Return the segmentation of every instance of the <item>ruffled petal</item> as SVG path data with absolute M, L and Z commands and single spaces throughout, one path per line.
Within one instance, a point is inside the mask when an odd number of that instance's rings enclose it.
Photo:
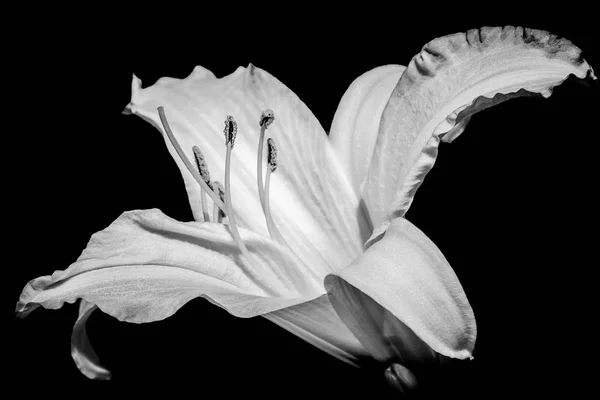
M 403 215 L 410 206 L 415 192 L 434 162 L 438 139 L 450 142 L 464 130 L 470 116 L 481 110 L 511 98 L 532 93 L 548 97 L 554 87 L 560 84 L 572 74 L 578 78 L 595 77 L 590 66 L 581 56 L 581 51 L 569 41 L 539 30 L 509 27 L 484 28 L 447 36 L 432 41 L 412 60 L 396 86 L 383 113 L 376 143 L 363 192 L 363 196 L 375 228 L 372 239 L 383 233 L 392 220 Z
M 366 176 L 378 133 L 381 116 L 390 96 L 406 67 L 399 65 L 387 65 L 372 69 L 359 77 L 351 84 L 345 93 L 336 111 L 329 136 L 330 141 L 337 158 L 348 176 L 357 195 L 361 196 L 363 183 Z
M 370 358 L 370 355 L 335 312 L 326 294 L 313 300 L 263 315 L 267 319 L 323 351 L 353 366 L 360 366 L 363 360 Z
M 338 315 L 373 357 L 383 362 L 399 362 L 410 369 L 415 365 L 430 360 L 435 360 L 436 355 L 432 350 L 444 356 L 461 359 L 471 357 L 476 337 L 476 326 L 473 312 L 457 277 L 440 251 L 426 235 L 404 218 L 397 218 L 390 226 L 383 237 L 369 248 L 362 257 L 346 268 L 325 278 L 325 285 L 331 302 Z
M 98 306 L 102 311 L 122 321 L 137 323 L 156 321 L 169 317 L 192 298 L 204 297 L 238 317 L 250 317 L 274 311 L 316 298 L 324 293 L 321 283 L 283 248 L 271 240 L 246 230 L 240 230 L 240 234 L 250 252 L 257 262 L 251 265 L 233 241 L 225 226 L 211 223 L 181 223 L 166 216 L 158 210 L 137 210 L 124 213 L 106 229 L 93 235 L 79 259 L 66 270 L 32 280 L 23 290 L 16 311 L 23 317 L 40 305 L 48 309 L 59 309 L 65 302 L 72 303 L 79 298 Z
M 79 315 L 73 329 L 71 340 L 71 355 L 76 365 L 83 375 L 91 379 L 102 380 L 109 380 L 111 377 L 111 373 L 99 364 L 98 356 L 91 345 L 87 334 L 86 325 L 87 320 L 93 311 L 97 309 L 97 306 L 84 300 L 80 301 Z
M 255 232 L 268 235 L 265 220 L 258 197 L 256 167 L 260 117 L 263 110 L 270 109 L 274 111 L 276 121 L 267 129 L 267 135 L 275 139 L 278 149 L 278 167 L 271 180 L 271 210 L 276 224 L 284 237 L 296 253 L 322 277 L 333 269 L 342 267 L 361 253 L 363 244 L 370 232 L 364 215 L 359 212 L 359 200 L 352 190 L 333 154 L 326 134 L 315 117 L 301 100 L 288 87 L 266 72 L 251 65 L 247 68 L 239 68 L 232 74 L 219 79 L 199 66 L 185 79 L 162 78 L 152 86 L 142 89 L 140 80 L 134 77 L 132 88 L 132 99 L 127 109 L 148 120 L 162 132 L 170 152 L 181 170 L 196 220 L 202 220 L 199 208 L 199 187 L 178 157 L 162 130 L 157 111 L 157 106 L 163 106 L 176 138 L 193 161 L 192 147 L 196 145 L 203 151 L 213 180 L 223 181 L 225 152 L 223 129 L 226 116 L 231 114 L 238 123 L 238 132 L 232 159 L 232 203 L 241 225 Z

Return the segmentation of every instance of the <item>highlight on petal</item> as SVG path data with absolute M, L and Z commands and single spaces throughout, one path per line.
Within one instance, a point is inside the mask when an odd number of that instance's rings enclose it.
M 325 285 L 331 302 L 338 315 L 373 357 L 382 362 L 399 362 L 408 368 L 429 360 L 435 360 L 435 352 L 448 357 L 462 359 L 471 357 L 476 337 L 476 326 L 473 312 L 457 277 L 440 251 L 426 235 L 404 218 L 397 218 L 390 226 L 382 238 L 370 247 L 364 255 L 346 268 L 325 277 Z
M 267 319 L 323 351 L 353 366 L 360 366 L 370 355 L 335 312 L 326 293 L 316 299 L 263 315 Z
M 393 91 L 383 113 L 363 192 L 363 196 L 375 228 L 372 240 L 384 232 L 391 221 L 403 215 L 410 206 L 415 192 L 434 163 L 439 139 L 449 142 L 459 136 L 474 113 L 511 98 L 531 94 L 547 97 L 552 93 L 552 88 L 562 83 L 571 75 L 581 78 L 596 79 L 590 66 L 581 56 L 581 50 L 567 40 L 559 38 L 545 31 L 509 26 L 477 29 L 436 39 L 424 46 L 421 52 L 413 58 Z
M 191 299 L 204 297 L 238 317 L 250 317 L 263 314 L 313 299 L 323 294 L 322 283 L 318 281 L 284 249 L 275 242 L 246 230 L 239 231 L 250 253 L 258 260 L 262 270 L 255 272 L 236 246 L 225 226 L 211 223 L 181 223 L 166 216 L 158 210 L 137 210 L 124 213 L 106 229 L 93 235 L 80 258 L 66 270 L 32 280 L 23 290 L 16 311 L 22 317 L 40 305 L 48 309 L 59 309 L 65 302 L 72 303 L 79 298 L 97 306 L 104 312 L 122 321 L 137 323 L 157 321 L 170 316 Z M 80 316 L 84 323 L 87 315 Z
M 329 137 L 334 152 L 343 169 L 347 174 L 357 195 L 361 196 L 363 183 L 366 176 L 377 136 L 382 113 L 388 101 L 390 96 L 406 67 L 399 65 L 387 65 L 375 68 L 365 73 L 352 82 L 342 98 L 334 116 Z
M 102 380 L 109 380 L 111 377 L 111 372 L 100 366 L 98 356 L 91 345 L 87 334 L 86 325 L 87 320 L 91 314 L 98 306 L 84 300 L 80 301 L 79 315 L 73 329 L 71 340 L 71 355 L 77 367 L 83 375 L 91 379 Z
M 234 211 L 241 226 L 266 236 L 268 232 L 258 195 L 256 165 L 261 113 L 268 108 L 274 112 L 275 120 L 268 128 L 267 135 L 274 138 L 278 146 L 278 168 L 271 180 L 270 199 L 273 218 L 282 235 L 298 256 L 309 264 L 322 278 L 333 269 L 343 267 L 362 252 L 362 245 L 370 233 L 369 225 L 363 214 L 359 213 L 359 198 L 354 192 L 335 158 L 325 131 L 304 103 L 285 85 L 265 71 L 250 65 L 218 80 L 200 66 L 186 79 L 163 78 L 150 87 L 142 88 L 140 80 L 134 77 L 132 85 L 132 98 L 127 110 L 151 122 L 164 135 L 156 109 L 162 105 L 177 140 L 193 161 L 192 147 L 197 145 L 204 154 L 213 179 L 223 181 L 226 150 L 222 135 L 223 121 L 227 115 L 232 115 L 238 123 L 238 134 L 232 157 L 232 199 Z M 195 220 L 201 221 L 200 202 L 200 189 L 175 152 L 167 139 L 167 147 L 182 172 Z

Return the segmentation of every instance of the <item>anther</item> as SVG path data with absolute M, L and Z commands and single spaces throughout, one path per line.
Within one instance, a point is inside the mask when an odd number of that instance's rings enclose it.
M 237 134 L 237 124 L 233 117 L 231 116 L 227 116 L 225 123 L 224 133 L 225 135 L 225 144 L 228 145 L 230 144 L 232 149 L 234 146 L 235 141 Z
M 274 113 L 272 110 L 268 109 L 261 113 L 260 121 L 259 122 L 259 126 L 262 127 L 268 128 L 268 126 L 272 124 L 275 119 Z
M 209 170 L 203 154 L 197 146 L 193 146 L 193 151 L 198 169 L 201 177 L 209 188 L 212 190 Z M 201 186 L 201 201 L 202 211 L 203 217 L 205 222 L 210 222 L 209 212 L 206 200 L 205 191 Z
M 210 173 L 204 156 L 199 147 L 193 145 L 193 151 L 198 169 L 200 174 L 204 181 L 210 188 L 210 184 L 211 180 L 210 177 Z
M 271 172 L 275 171 L 277 167 L 277 150 L 274 139 L 270 138 L 267 139 L 268 151 L 268 164 Z

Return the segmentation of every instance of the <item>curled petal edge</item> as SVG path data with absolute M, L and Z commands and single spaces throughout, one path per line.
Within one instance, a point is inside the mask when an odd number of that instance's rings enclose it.
M 368 249 L 396 218 L 402 217 L 410 206 L 415 193 L 433 164 L 431 156 L 432 135 L 445 142 L 451 142 L 463 132 L 471 116 L 477 112 L 515 97 L 534 95 L 549 97 L 553 89 L 572 76 L 587 81 L 596 80 L 593 70 L 581 55 L 581 50 L 566 39 L 560 39 L 548 32 L 525 28 L 509 26 L 477 29 L 436 39 L 424 46 L 420 54 L 413 58 L 392 93 L 381 118 L 380 128 L 363 190 L 363 197 L 375 229 L 364 247 Z

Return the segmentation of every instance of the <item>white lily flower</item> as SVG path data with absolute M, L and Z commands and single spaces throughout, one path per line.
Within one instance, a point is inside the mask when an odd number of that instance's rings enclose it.
M 393 366 L 386 375 L 393 385 L 410 386 L 415 381 L 410 371 L 440 355 L 458 359 L 472 358 L 476 337 L 475 315 L 454 272 L 434 242 L 404 217 L 421 182 L 434 164 L 440 140 L 450 142 L 460 135 L 474 113 L 508 99 L 532 93 L 546 97 L 571 74 L 579 78 L 596 78 L 577 47 L 544 31 L 509 27 L 480 29 L 439 38 L 427 44 L 407 66 L 385 66 L 369 71 L 354 81 L 340 102 L 329 137 L 309 109 L 275 77 L 251 65 L 220 79 L 199 66 L 185 80 L 163 78 L 146 89 L 134 76 L 129 111 L 146 119 L 159 129 L 183 176 L 195 222 L 178 222 L 155 210 L 126 211 L 107 228 L 93 235 L 80 258 L 66 270 L 32 280 L 24 289 L 16 308 L 22 317 L 40 305 L 52 310 L 81 299 L 79 315 L 72 334 L 72 355 L 80 371 L 89 378 L 108 379 L 111 373 L 101 367 L 85 333 L 85 321 L 96 308 L 122 321 L 141 323 L 166 319 L 191 299 L 203 297 L 238 317 L 263 316 L 324 351 L 357 367 L 365 357 Z M 207 173 L 225 183 L 223 200 L 213 192 Z M 278 145 L 268 156 L 263 150 L 265 134 Z M 195 146 L 202 152 L 201 169 L 196 170 Z M 213 212 L 213 207 L 222 207 L 226 219 Z M 237 121 L 237 136 L 233 135 L 233 120 Z

